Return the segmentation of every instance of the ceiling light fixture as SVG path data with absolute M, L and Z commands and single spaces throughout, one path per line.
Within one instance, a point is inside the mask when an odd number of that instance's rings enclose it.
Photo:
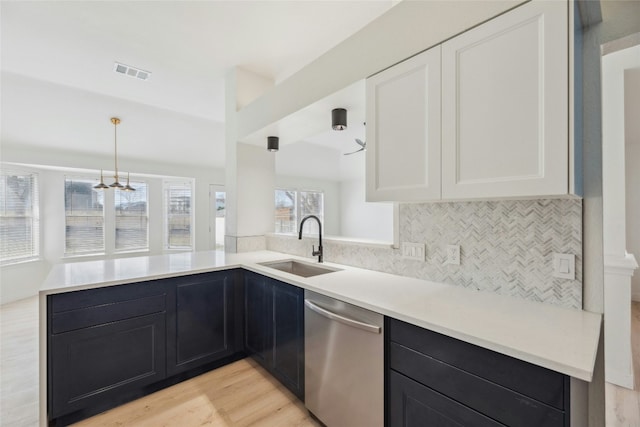
M 343 108 L 337 108 L 332 110 L 332 129 L 337 131 L 341 131 L 347 128 L 347 110 Z
M 275 136 L 268 136 L 267 139 L 267 150 L 271 152 L 277 152 L 279 149 L 279 137 Z
M 115 62 L 113 67 L 114 72 L 136 78 L 142 80 L 148 80 L 151 76 L 151 72 L 127 65 L 121 63 Z
M 121 121 L 119 118 L 113 117 L 110 120 L 114 127 L 114 144 L 115 172 L 114 177 L 115 181 L 108 186 L 104 184 L 103 176 L 103 172 L 101 169 L 101 176 L 100 183 L 92 188 L 99 189 L 107 189 L 111 187 L 121 189 L 125 191 L 135 191 L 135 189 L 129 185 L 129 173 L 127 176 L 127 185 L 123 186 L 119 181 L 118 167 L 117 158 L 117 126 Z

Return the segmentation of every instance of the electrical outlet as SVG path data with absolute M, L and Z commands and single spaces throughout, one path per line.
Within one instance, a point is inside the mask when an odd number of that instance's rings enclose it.
M 460 265 L 460 246 L 458 245 L 447 245 L 446 248 L 446 260 L 445 264 L 450 265 Z
M 411 259 L 421 261 L 425 261 L 425 244 L 417 243 L 402 242 L 401 249 L 402 257 L 406 259 Z

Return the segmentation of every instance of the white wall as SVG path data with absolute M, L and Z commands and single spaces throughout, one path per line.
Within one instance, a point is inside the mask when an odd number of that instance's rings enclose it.
M 627 252 L 634 254 L 636 259 L 640 259 L 640 144 L 640 98 L 640 68 L 625 71 L 625 97 L 624 101 L 625 115 L 625 155 L 626 165 L 625 169 L 626 177 L 626 240 Z M 640 301 L 640 274 L 635 274 L 632 278 L 632 296 L 635 301 Z
M 363 178 L 354 180 L 342 181 L 340 185 L 341 209 L 341 236 L 352 238 L 371 239 L 386 242 L 394 242 L 393 229 L 393 203 L 374 203 L 365 201 L 365 180 Z
M 323 147 L 317 144 L 313 144 L 302 141 L 295 143 L 281 146 L 279 151 L 274 153 L 275 161 L 276 175 L 287 176 L 297 176 L 325 180 L 340 181 L 340 161 L 341 153 L 336 150 Z
M 340 186 L 340 196 L 341 236 L 352 238 L 370 239 L 388 242 L 394 242 L 393 227 L 393 203 L 374 203 L 365 201 L 365 151 L 354 154 L 340 157 L 340 167 L 342 179 Z

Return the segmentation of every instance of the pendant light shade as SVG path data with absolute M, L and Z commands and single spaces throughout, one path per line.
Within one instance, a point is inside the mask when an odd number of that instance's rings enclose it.
M 267 150 L 271 152 L 277 152 L 279 149 L 279 137 L 275 136 L 268 136 L 267 139 Z
M 128 171 L 127 176 L 127 181 L 126 185 L 121 189 L 124 191 L 137 191 L 131 186 L 130 185 L 130 174 Z
M 101 168 L 100 175 L 100 183 L 94 186 L 93 188 L 96 189 L 107 189 L 110 187 L 105 184 L 104 185 L 103 171 Z
M 347 128 L 347 110 L 343 108 L 337 108 L 332 110 L 332 129 L 337 131 L 341 131 Z

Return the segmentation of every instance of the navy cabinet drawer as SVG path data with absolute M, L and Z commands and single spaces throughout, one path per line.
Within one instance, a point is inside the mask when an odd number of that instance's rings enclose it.
M 563 411 L 525 396 L 510 389 L 504 387 L 406 347 L 392 342 L 390 346 L 390 367 L 394 370 L 399 372 L 458 402 L 506 425 L 516 427 L 560 427 L 564 425 L 565 415 Z
M 568 404 L 565 399 L 569 385 L 568 376 L 477 346 L 413 325 L 390 318 L 388 330 L 390 340 L 456 368 L 467 372 L 551 406 L 560 410 L 565 410 Z
M 50 312 L 54 314 L 91 307 L 117 303 L 158 295 L 166 294 L 166 285 L 170 279 L 156 280 L 131 284 L 117 285 L 94 289 L 75 291 L 66 293 L 49 295 L 49 304 Z
M 57 334 L 113 322 L 147 315 L 166 311 L 166 294 L 149 297 L 126 301 L 105 304 L 57 313 L 52 314 L 51 331 L 52 334 Z
M 417 427 L 435 426 L 440 427 L 463 427 L 467 426 L 482 427 L 504 427 L 504 425 L 469 408 L 433 390 L 394 371 L 390 371 L 388 379 L 389 383 L 389 412 L 388 417 L 390 426 Z

